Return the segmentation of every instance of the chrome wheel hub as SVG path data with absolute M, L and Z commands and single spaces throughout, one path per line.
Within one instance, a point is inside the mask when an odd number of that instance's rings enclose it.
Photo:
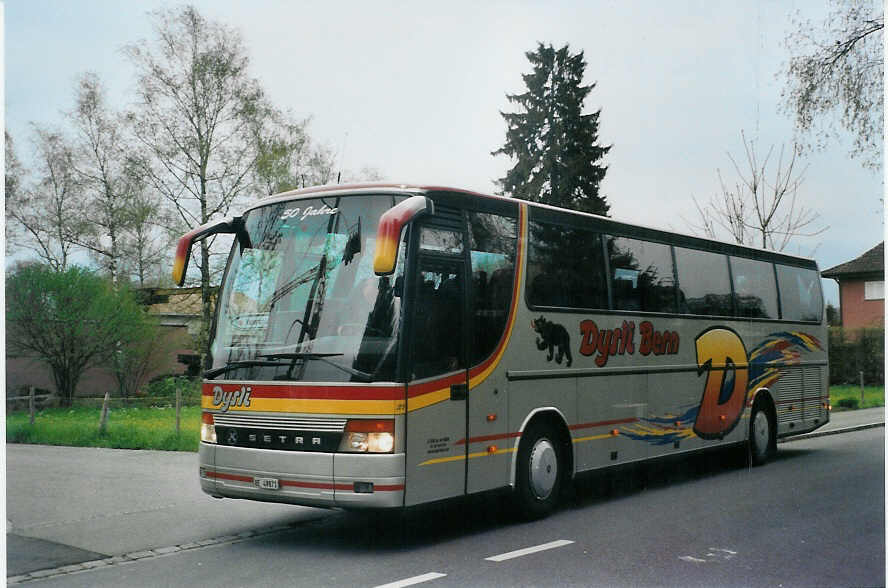
M 530 487 L 535 497 L 540 500 L 544 500 L 548 498 L 555 487 L 558 475 L 558 466 L 557 455 L 554 445 L 547 439 L 538 439 L 530 454 L 529 465 L 529 475 Z
M 757 455 L 766 455 L 770 439 L 770 425 L 769 420 L 764 411 L 757 412 L 753 422 L 753 441 L 754 449 Z

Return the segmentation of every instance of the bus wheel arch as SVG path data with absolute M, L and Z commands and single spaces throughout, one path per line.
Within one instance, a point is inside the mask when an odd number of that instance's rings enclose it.
M 520 517 L 532 519 L 544 517 L 554 510 L 564 489 L 573 477 L 573 451 L 570 433 L 563 415 L 556 409 L 539 409 L 525 420 L 513 463 L 513 473 L 515 506 Z
M 748 437 L 748 443 L 749 459 L 753 465 L 762 465 L 772 458 L 776 452 L 777 446 L 776 442 L 777 436 L 777 418 L 775 404 L 769 390 L 760 388 L 755 394 L 752 401 Z

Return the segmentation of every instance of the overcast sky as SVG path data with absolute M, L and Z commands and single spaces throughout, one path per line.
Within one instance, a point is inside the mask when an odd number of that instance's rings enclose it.
M 531 70 L 524 53 L 535 48 L 538 41 L 586 52 L 586 83 L 598 84 L 586 100 L 586 111 L 600 110 L 600 143 L 614 145 L 604 162 L 610 167 L 601 186 L 616 219 L 692 233 L 685 219 L 696 219 L 692 197 L 704 201 L 719 191 L 717 168 L 730 183 L 736 177 L 727 152 L 742 160 L 741 130 L 757 141 L 761 157 L 771 145 L 789 147 L 793 137 L 792 121 L 777 110 L 784 79 L 778 75 L 789 56 L 783 44 L 795 12 L 818 23 L 828 13 L 826 0 L 739 2 L 692 1 L 400 2 L 297 2 L 210 0 L 193 2 L 202 14 L 239 29 L 249 51 L 253 75 L 259 79 L 277 106 L 311 119 L 310 135 L 335 150 L 341 169 L 377 168 L 386 179 L 457 186 L 490 193 L 511 162 L 489 154 L 503 144 L 506 126 L 499 112 L 512 110 L 504 95 L 523 91 L 522 74 Z M 152 35 L 146 11 L 177 4 L 151 1 L 87 0 L 7 0 L 5 4 L 5 122 L 24 161 L 31 150 L 29 122 L 58 124 L 60 111 L 72 108 L 74 80 L 81 72 L 94 71 L 105 81 L 115 106 L 123 107 L 132 99 L 133 71 L 119 48 Z M 814 256 L 823 270 L 854 258 L 883 240 L 883 170 L 870 171 L 848 158 L 848 143 L 805 157 L 807 169 L 801 191 L 805 205 L 818 212 L 829 229 L 817 238 L 797 240 L 788 252 Z M 837 290 L 831 280 L 824 281 L 828 300 L 838 303 Z

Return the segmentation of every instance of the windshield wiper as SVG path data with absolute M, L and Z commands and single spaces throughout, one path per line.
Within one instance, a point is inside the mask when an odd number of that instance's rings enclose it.
M 322 353 L 298 352 L 296 353 L 275 353 L 258 356 L 271 360 L 278 359 L 288 359 L 292 360 L 303 359 L 316 359 L 343 371 L 357 378 L 363 382 L 372 382 L 372 375 L 367 373 L 338 364 L 325 358 L 345 355 L 342 353 Z
M 203 376 L 208 379 L 213 379 L 217 376 L 242 367 L 265 366 L 274 366 L 278 367 L 290 365 L 286 362 L 282 362 L 265 360 L 242 360 L 229 363 L 224 366 L 205 371 Z

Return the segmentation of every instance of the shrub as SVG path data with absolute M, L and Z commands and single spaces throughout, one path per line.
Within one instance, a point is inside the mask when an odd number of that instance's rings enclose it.
M 182 400 L 184 404 L 192 404 L 200 401 L 200 381 L 189 379 L 183 376 L 165 376 L 152 380 L 147 387 L 147 396 L 151 399 L 168 399 L 172 402 L 175 398 L 177 386 L 181 391 L 182 395 Z
M 845 409 L 854 410 L 858 409 L 859 405 L 859 399 L 855 397 L 845 397 L 840 399 L 837 403 L 837 407 Z
M 863 371 L 865 382 L 869 384 L 884 383 L 884 328 L 846 330 L 839 327 L 829 329 L 830 384 L 859 384 L 859 373 Z

